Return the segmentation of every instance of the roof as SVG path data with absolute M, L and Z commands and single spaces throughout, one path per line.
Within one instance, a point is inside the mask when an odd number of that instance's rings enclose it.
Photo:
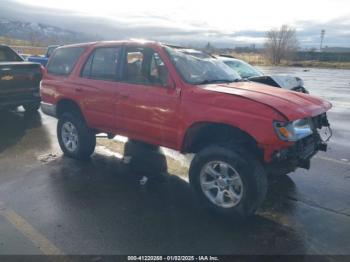
M 104 41 L 100 41 L 90 42 L 65 45 L 61 47 L 79 47 L 98 46 L 106 46 L 118 44 L 118 45 L 125 44 L 125 45 L 132 44 L 151 44 L 162 45 L 162 43 L 154 41 L 145 40 L 141 39 L 133 39 L 129 40 L 120 40 Z

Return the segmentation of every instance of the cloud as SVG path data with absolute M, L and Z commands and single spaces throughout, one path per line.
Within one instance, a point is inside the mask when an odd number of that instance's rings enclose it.
M 260 45 L 265 41 L 265 32 L 263 29 L 255 30 L 241 28 L 243 29 L 228 30 L 227 28 L 213 27 L 203 19 L 177 19 L 176 15 L 170 16 L 168 12 L 157 12 L 151 15 L 147 12 L 133 12 L 129 14 L 126 10 L 124 15 L 107 15 L 103 16 L 95 15 L 90 15 L 72 10 L 61 10 L 44 7 L 37 7 L 23 4 L 13 0 L 2 0 L 0 14 L 0 18 L 16 19 L 24 21 L 44 23 L 62 28 L 67 30 L 71 30 L 88 34 L 97 40 L 103 39 L 108 40 L 116 39 L 143 38 L 178 44 L 202 46 L 209 42 L 215 46 L 222 47 L 233 47 L 239 45 L 255 44 Z M 310 47 L 319 45 L 321 28 L 326 30 L 325 45 L 334 46 L 350 46 L 350 16 L 344 16 L 325 22 L 318 22 L 306 20 L 293 21 L 293 25 L 297 28 L 297 35 L 301 46 Z M 256 22 L 258 27 L 263 22 Z M 199 8 L 196 12 L 200 12 Z
M 318 23 L 307 21 L 302 21 L 297 24 L 297 35 L 301 44 L 308 46 L 318 46 L 320 42 L 321 30 L 325 29 L 324 46 L 339 46 L 350 47 L 350 17 L 339 17 L 339 18 L 331 20 L 325 23 Z

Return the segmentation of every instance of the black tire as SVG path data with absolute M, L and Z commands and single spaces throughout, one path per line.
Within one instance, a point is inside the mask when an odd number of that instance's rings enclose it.
M 37 102 L 35 103 L 23 105 L 24 108 L 26 113 L 34 113 L 38 111 L 40 107 L 40 102 Z
M 190 182 L 196 193 L 200 201 L 207 207 L 216 212 L 224 215 L 241 219 L 253 215 L 265 199 L 268 185 L 265 172 L 260 162 L 253 156 L 244 150 L 242 147 L 234 145 L 230 146 L 214 145 L 208 147 L 197 153 L 192 161 L 189 172 Z M 207 197 L 202 189 L 200 178 L 202 170 L 209 163 L 215 163 L 215 161 L 223 162 L 228 164 L 236 170 L 241 180 L 242 188 L 240 201 L 239 201 L 232 207 L 223 207 L 214 203 Z
M 82 159 L 86 159 L 90 157 L 93 153 L 95 149 L 96 143 L 96 138 L 95 134 L 92 129 L 87 126 L 83 118 L 79 114 L 65 113 L 59 117 L 57 127 L 57 131 L 58 141 L 62 151 L 67 156 L 72 158 L 81 160 Z M 77 141 L 75 149 L 73 150 L 68 149 L 63 140 L 62 133 L 62 126 L 66 123 L 71 123 L 75 127 L 77 136 Z

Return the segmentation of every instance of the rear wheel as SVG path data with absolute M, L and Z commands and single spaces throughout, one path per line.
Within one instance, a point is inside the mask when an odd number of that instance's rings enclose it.
M 40 107 L 40 102 L 35 102 L 37 103 L 34 103 L 23 105 L 24 109 L 25 109 L 26 113 L 34 113 L 38 111 Z
M 221 214 L 243 218 L 254 214 L 257 209 L 263 201 L 265 197 L 267 189 L 267 182 L 265 173 L 263 168 L 256 158 L 235 145 L 230 147 L 218 145 L 214 145 L 204 149 L 198 153 L 193 160 L 190 167 L 190 182 L 201 201 L 209 208 Z
M 78 114 L 65 113 L 59 117 L 57 128 L 57 133 L 59 144 L 62 150 L 66 156 L 77 159 L 85 159 L 91 156 L 94 151 L 96 144 L 96 137 L 94 132 L 88 127 L 83 119 Z

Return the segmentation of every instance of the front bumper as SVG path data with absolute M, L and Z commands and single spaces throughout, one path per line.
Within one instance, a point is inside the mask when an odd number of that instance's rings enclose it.
M 327 142 L 330 138 L 332 134 L 328 120 L 326 114 L 322 114 L 312 119 L 314 124 L 314 130 L 313 134 L 298 141 L 294 143 L 294 145 L 276 152 L 272 156 L 272 160 L 266 167 L 268 173 L 284 173 L 284 174 L 292 172 L 299 167 L 307 169 L 311 168 L 310 167 L 310 161 L 312 157 L 320 151 L 327 151 Z M 322 138 L 320 134 L 323 128 L 328 129 L 329 131 L 328 135 Z

